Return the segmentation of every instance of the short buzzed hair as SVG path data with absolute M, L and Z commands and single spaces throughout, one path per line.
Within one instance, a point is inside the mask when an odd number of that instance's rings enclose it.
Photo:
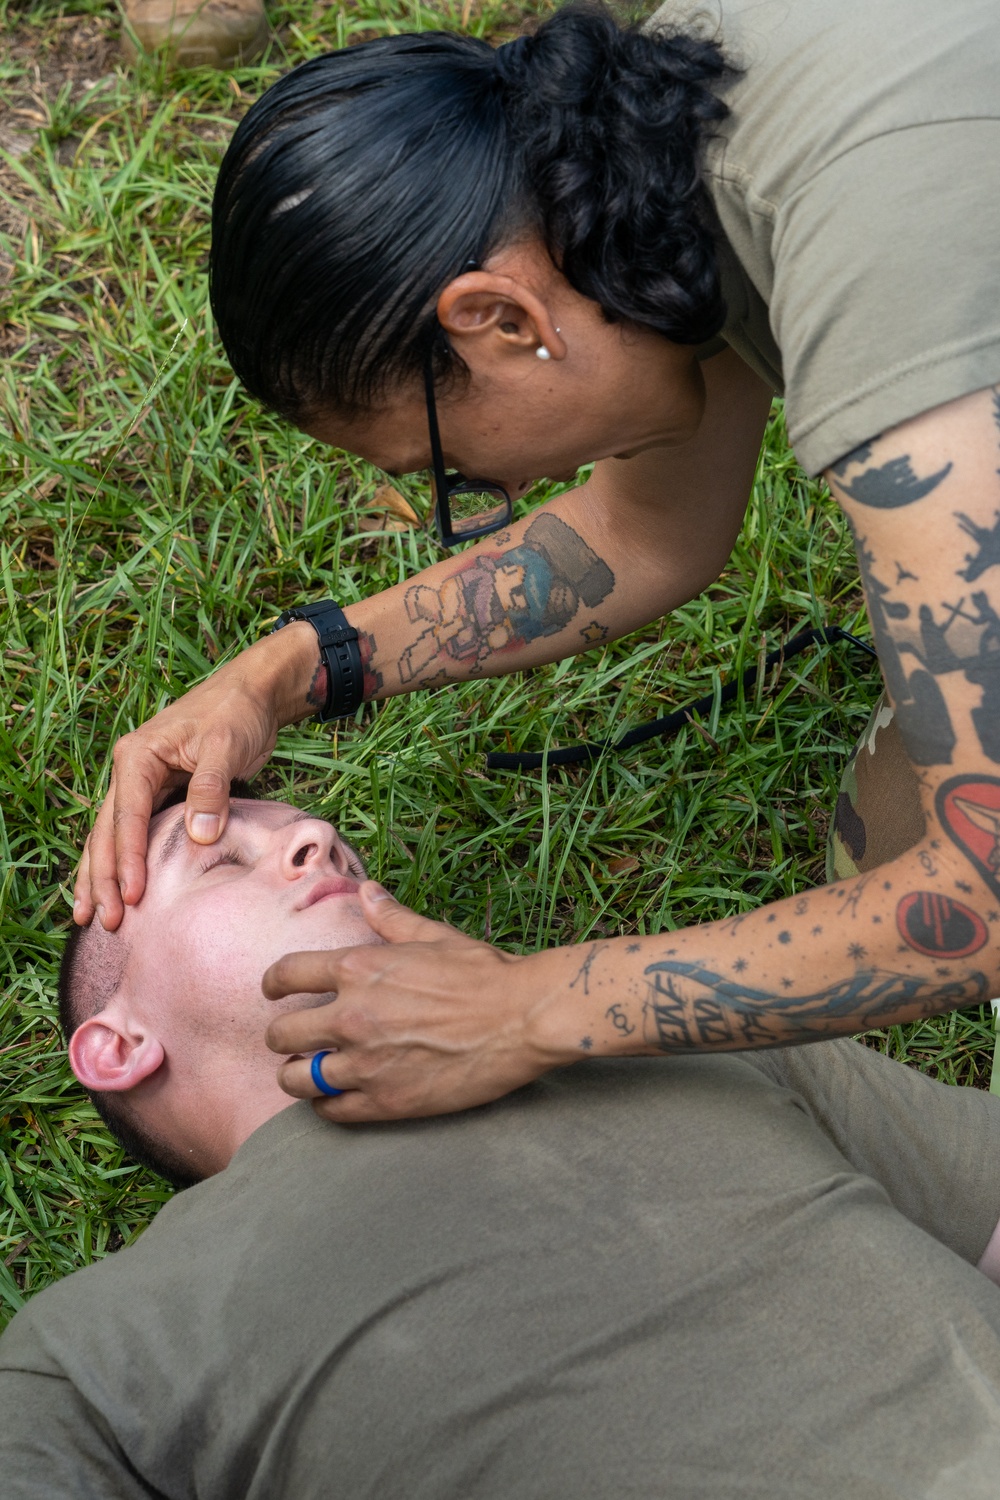
M 124 982 L 132 946 L 117 932 L 106 932 L 95 918 L 87 927 L 71 926 L 61 961 L 58 983 L 58 1010 L 60 1026 L 67 1046 L 78 1027 L 107 1006 Z M 128 1092 L 85 1090 L 111 1133 L 135 1161 L 159 1174 L 178 1189 L 193 1185 L 204 1176 L 178 1148 L 149 1131 L 140 1118 Z M 230 795 L 255 800 L 255 792 L 243 782 L 233 782 Z M 157 811 L 163 811 L 186 800 L 186 787 L 178 788 Z

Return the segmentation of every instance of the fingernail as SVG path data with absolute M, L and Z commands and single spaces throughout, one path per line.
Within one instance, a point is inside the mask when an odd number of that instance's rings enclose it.
M 192 837 L 197 841 L 209 843 L 214 842 L 218 835 L 220 821 L 218 815 L 203 813 L 199 813 L 194 815 L 191 821 L 191 829 Z
M 392 899 L 390 893 L 380 884 L 374 881 L 370 883 L 370 889 L 369 894 L 372 900 L 377 900 Z
M 74 921 L 80 918 L 84 909 L 82 900 L 76 899 L 73 904 L 73 911 Z
M 96 908 L 96 914 L 102 926 L 106 926 L 105 917 L 105 910 L 102 905 L 98 904 Z

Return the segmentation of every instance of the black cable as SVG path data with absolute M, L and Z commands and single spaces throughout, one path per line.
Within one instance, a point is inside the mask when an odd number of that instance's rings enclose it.
M 627 732 L 618 741 L 608 740 L 586 743 L 546 752 L 488 752 L 486 762 L 488 770 L 531 770 L 549 766 L 565 766 L 591 761 L 609 750 L 623 751 L 656 737 L 668 737 L 677 733 L 691 721 L 693 715 L 709 713 L 717 700 L 713 692 L 660 718 L 652 720 Z M 877 660 L 877 652 L 867 643 L 839 626 L 809 628 L 792 637 L 780 647 L 768 653 L 764 661 L 765 672 L 774 665 L 788 660 L 814 644 L 845 640 L 862 649 Z M 758 664 L 745 670 L 741 677 L 725 685 L 717 697 L 721 707 L 736 699 L 741 687 L 746 691 L 757 682 Z

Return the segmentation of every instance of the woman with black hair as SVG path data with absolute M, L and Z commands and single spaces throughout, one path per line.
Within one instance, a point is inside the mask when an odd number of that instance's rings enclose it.
M 850 806 L 841 851 L 856 858 L 849 878 L 732 921 L 514 958 L 408 913 L 373 885 L 364 888 L 368 918 L 390 947 L 290 956 L 267 974 L 268 993 L 337 992 L 337 1003 L 284 1018 L 272 1030 L 278 1051 L 340 1050 L 317 1066 L 288 1064 L 285 1085 L 303 1095 L 345 1091 L 322 1108 L 340 1121 L 452 1110 L 496 1097 L 550 1067 L 588 1055 L 767 1046 L 842 1034 L 980 1002 L 1000 990 L 1000 480 L 1000 16 L 993 0 L 839 0 L 722 0 L 716 13 L 670 0 L 644 31 L 620 28 L 602 11 L 570 9 L 497 51 L 468 37 L 426 34 L 378 40 L 307 63 L 273 86 L 239 126 L 218 178 L 211 271 L 213 308 L 233 367 L 252 393 L 306 431 L 395 473 L 434 467 L 443 540 L 482 539 L 405 583 L 341 612 L 333 602 L 288 613 L 284 626 L 116 746 L 114 783 L 80 871 L 76 917 L 114 927 L 143 890 L 147 816 L 168 789 L 190 776 L 186 816 L 192 839 L 211 844 L 225 827 L 228 781 L 263 764 L 281 726 L 315 711 L 329 719 L 373 698 L 548 662 L 636 628 L 694 596 L 721 572 L 742 520 L 773 391 L 785 391 L 790 438 L 807 473 L 824 474 L 855 532 L 868 605 L 893 707 L 882 707 L 855 767 L 860 789 L 876 744 L 898 747 L 879 812 L 912 791 L 917 809 L 862 838 Z M 593 477 L 514 523 L 507 503 L 540 477 L 565 478 L 595 459 Z

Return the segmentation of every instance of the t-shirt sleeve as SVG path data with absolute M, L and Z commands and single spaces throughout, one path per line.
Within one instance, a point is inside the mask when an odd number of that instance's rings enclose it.
M 862 442 L 903 421 L 1000 380 L 1000 121 L 976 118 L 912 126 L 872 138 L 827 164 L 781 204 L 774 223 L 771 328 L 782 354 L 789 435 L 803 468 L 815 475 Z
M 0 1369 L 0 1486 L 4 1500 L 149 1500 L 159 1494 L 136 1476 L 127 1463 L 105 1422 L 66 1377 L 10 1367 Z

